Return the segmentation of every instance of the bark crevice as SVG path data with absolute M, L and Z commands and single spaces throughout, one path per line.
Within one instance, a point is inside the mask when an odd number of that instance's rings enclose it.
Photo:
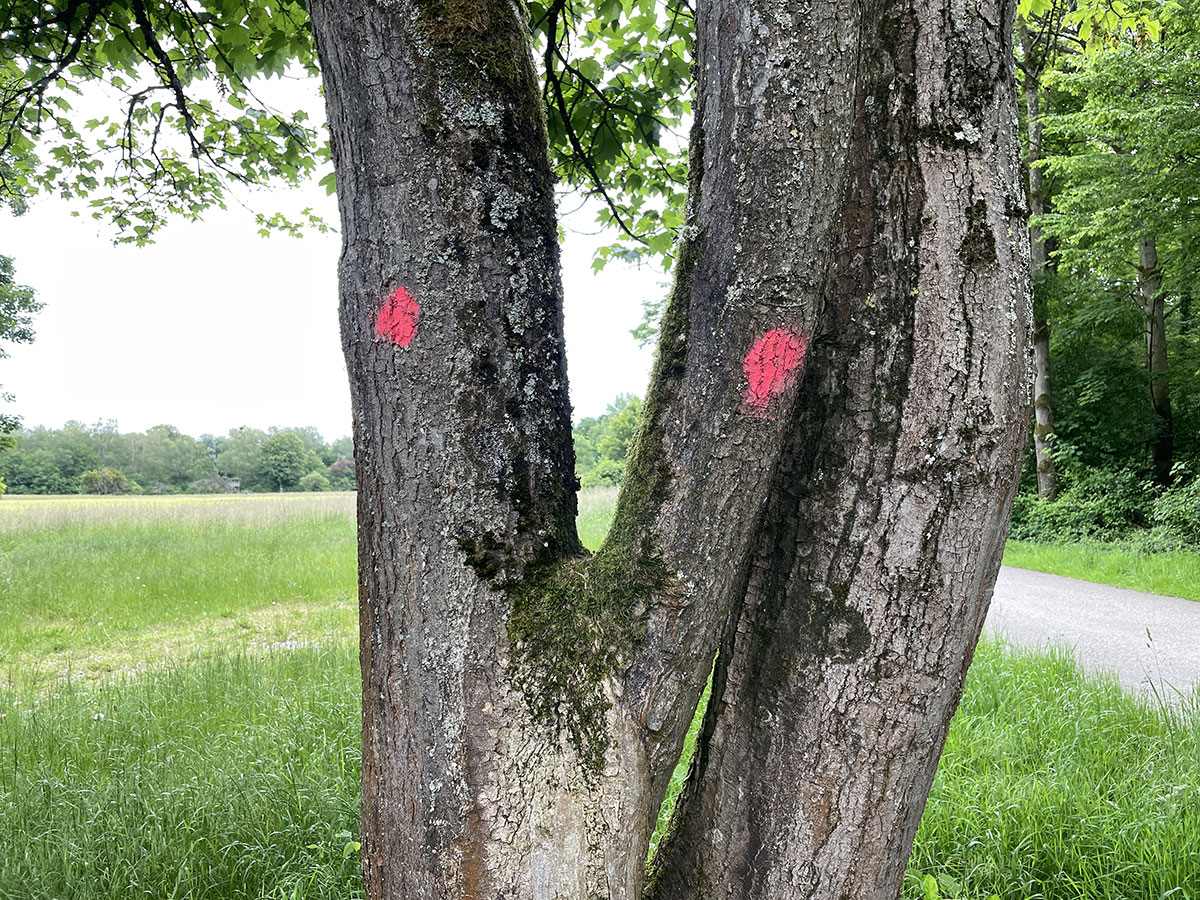
M 312 18 L 326 84 L 345 243 L 339 269 L 343 342 L 352 387 L 359 494 L 359 581 L 364 701 L 362 842 L 367 897 L 635 900 L 642 891 L 649 837 L 709 673 L 714 689 L 670 840 L 654 863 L 660 897 L 788 895 L 886 896 L 910 838 L 994 575 L 1020 440 L 1019 365 L 1026 342 L 1022 260 L 1011 239 L 1015 157 L 1009 69 L 1011 3 L 992 0 L 961 14 L 913 0 L 799 10 L 790 0 L 703 0 L 698 9 L 698 89 L 687 217 L 653 377 L 610 535 L 594 557 L 578 547 L 553 195 L 544 120 L 525 23 L 510 0 L 313 0 Z M 395 342 L 376 327 L 382 304 L 403 289 L 410 321 Z

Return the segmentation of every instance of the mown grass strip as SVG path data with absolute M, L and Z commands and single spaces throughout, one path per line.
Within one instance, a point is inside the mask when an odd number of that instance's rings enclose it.
M 1069 543 L 1057 544 L 1008 541 L 1004 557 L 1004 564 L 1114 586 L 1200 601 L 1200 554 L 1180 551 L 1150 553 L 1101 543 Z

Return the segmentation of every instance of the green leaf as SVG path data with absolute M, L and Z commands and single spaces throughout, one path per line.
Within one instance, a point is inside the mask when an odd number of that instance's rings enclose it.
M 586 57 L 575 62 L 575 67 L 584 77 L 593 82 L 597 83 L 603 80 L 604 70 L 598 61 L 590 57 Z
M 937 876 L 937 882 L 948 895 L 957 896 L 962 893 L 962 884 L 949 874 L 943 873 Z

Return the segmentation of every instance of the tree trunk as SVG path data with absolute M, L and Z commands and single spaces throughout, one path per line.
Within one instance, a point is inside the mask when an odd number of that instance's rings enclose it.
M 763 87 L 765 97 L 813 97 L 830 84 L 852 96 L 853 126 L 812 168 L 841 173 L 840 199 L 828 267 L 816 273 L 821 299 L 803 386 L 789 415 L 788 443 L 774 477 L 742 603 L 726 630 L 700 746 L 673 831 L 655 863 L 655 896 L 665 898 L 887 898 L 897 896 L 917 825 L 990 598 L 1022 453 L 1028 371 L 1028 273 L 1012 77 L 1012 7 L 1002 2 L 959 12 L 920 0 L 844 7 L 811 24 L 810 45 L 759 54 L 738 38 L 779 19 L 786 5 L 761 1 L 710 5 L 698 23 L 702 110 L 711 129 L 720 78 Z M 758 130 L 739 122 L 738 137 L 762 134 L 766 146 L 746 149 L 761 160 L 780 161 L 769 145 L 790 128 L 806 133 L 821 114 L 801 106 L 790 121 L 770 121 L 761 107 L 730 102 L 723 107 L 763 122 Z M 768 191 L 742 193 L 740 204 L 761 209 Z M 801 69 L 779 70 L 773 59 L 805 59 Z M 795 198 L 802 207 L 822 202 L 816 193 Z M 768 161 L 759 173 L 766 182 L 776 175 Z
M 1146 324 L 1146 357 L 1149 391 L 1156 429 L 1151 441 L 1153 466 L 1156 481 L 1162 485 L 1170 485 L 1173 460 L 1173 428 L 1168 376 L 1168 361 L 1165 322 L 1165 313 L 1161 271 L 1159 267 L 1155 235 L 1147 234 L 1139 240 L 1139 284 Z
M 1027 292 L 1019 210 L 1007 68 L 960 68 L 972 41 L 1004 37 L 971 15 L 957 31 L 930 11 L 922 58 L 960 65 L 940 75 L 914 75 L 917 10 L 888 13 L 883 58 L 873 12 L 830 8 L 815 20 L 785 0 L 703 3 L 689 209 L 654 372 L 609 538 L 593 558 L 578 548 L 552 197 L 545 133 L 524 23 L 510 0 L 400 0 L 384 5 L 322 0 L 311 11 L 326 87 L 345 244 L 340 269 L 342 330 L 355 414 L 364 713 L 362 845 L 367 898 L 638 898 L 650 832 L 699 695 L 730 624 L 758 616 L 760 573 L 774 562 L 772 539 L 800 526 L 787 502 L 803 484 L 823 510 L 804 529 L 841 521 L 843 564 L 862 557 L 862 575 L 830 572 L 842 612 L 827 620 L 834 644 L 859 609 L 872 638 L 860 661 L 907 640 L 922 648 L 918 676 L 889 654 L 880 666 L 895 698 L 937 687 L 929 718 L 948 719 L 994 573 L 1021 439 Z M 865 579 L 882 576 L 905 613 L 896 624 L 878 618 Z M 918 760 L 871 760 L 889 771 L 932 770 L 925 750 Z M 847 733 L 840 725 L 823 738 L 837 748 Z M 898 527 L 889 551 L 879 529 Z M 733 719 L 715 710 L 709 730 Z M 1007 5 L 988 18 L 1011 23 Z M 957 590 L 962 609 L 941 606 Z
M 1034 377 L 1033 384 L 1035 425 L 1034 436 L 1038 497 L 1052 502 L 1057 496 L 1056 470 L 1051 445 L 1054 430 L 1053 409 L 1050 379 L 1050 327 L 1045 286 L 1047 270 L 1047 244 L 1041 229 L 1033 224 L 1029 227 L 1032 283 L 1034 295 L 1033 315 L 1034 319 L 1033 344 Z M 1033 63 L 1033 39 L 1024 21 L 1018 26 L 1027 69 L 1025 77 L 1024 88 L 1027 117 L 1028 148 L 1027 161 L 1029 184 L 1028 196 L 1029 214 L 1031 218 L 1045 214 L 1043 170 L 1037 165 L 1041 158 L 1043 129 L 1040 113 L 1040 81 L 1033 71 L 1041 69 Z
M 505 0 L 396 3 L 388 7 L 324 0 L 312 9 L 326 87 L 345 243 L 340 269 L 342 330 L 355 414 L 364 713 L 362 840 L 367 897 L 634 898 L 640 893 L 649 835 L 742 575 L 786 426 L 778 411 L 793 395 L 817 296 L 804 260 L 828 257 L 818 242 L 797 256 L 749 252 L 766 234 L 763 221 L 751 239 L 721 205 L 734 191 L 696 192 L 659 357 L 610 535 L 595 558 L 585 559 L 574 532 L 575 507 L 553 209 L 543 121 L 523 23 Z M 740 253 L 749 285 L 732 291 L 728 261 Z M 788 170 L 779 185 L 796 188 L 808 175 Z M 820 221 L 833 213 L 817 208 L 797 213 Z M 783 259 L 799 264 L 794 275 L 778 275 Z M 696 182 L 703 179 L 698 138 L 695 157 Z M 777 295 L 791 281 L 796 295 Z
M 508 596 L 493 585 L 548 557 L 578 557 L 570 414 L 563 349 L 557 236 L 543 114 L 523 19 L 511 2 L 447 3 L 431 0 L 376 4 L 323 0 L 311 8 L 327 97 L 344 242 L 339 268 L 342 336 L 352 392 L 358 498 L 359 588 L 363 687 L 362 834 L 365 891 L 368 898 L 532 896 L 539 876 L 553 881 L 559 868 L 581 879 L 587 834 L 582 821 L 556 823 L 554 779 L 569 776 L 560 759 L 533 740 L 509 675 Z

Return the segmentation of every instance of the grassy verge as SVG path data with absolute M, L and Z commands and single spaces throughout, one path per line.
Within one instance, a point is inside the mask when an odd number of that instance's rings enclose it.
M 1011 541 L 1006 545 L 1004 564 L 1110 585 L 1200 601 L 1200 554 L 1178 551 L 1151 553 L 1094 543 L 1047 544 Z
M 941 897 L 1116 900 L 1200 898 L 1200 713 L 1196 705 L 1160 710 L 1124 693 L 1116 682 L 1083 675 L 1067 655 L 1008 651 L 989 642 L 981 646 L 970 671 L 962 705 L 955 716 L 910 861 L 906 895 L 925 898 L 924 877 L 934 878 Z
M 260 898 L 346 899 L 362 895 L 353 837 L 358 832 L 359 716 L 356 655 L 346 646 L 194 661 L 112 686 L 73 685 L 30 702 L 0 689 L 0 898 L 7 900 L 105 900 L 139 897 L 221 900 Z

